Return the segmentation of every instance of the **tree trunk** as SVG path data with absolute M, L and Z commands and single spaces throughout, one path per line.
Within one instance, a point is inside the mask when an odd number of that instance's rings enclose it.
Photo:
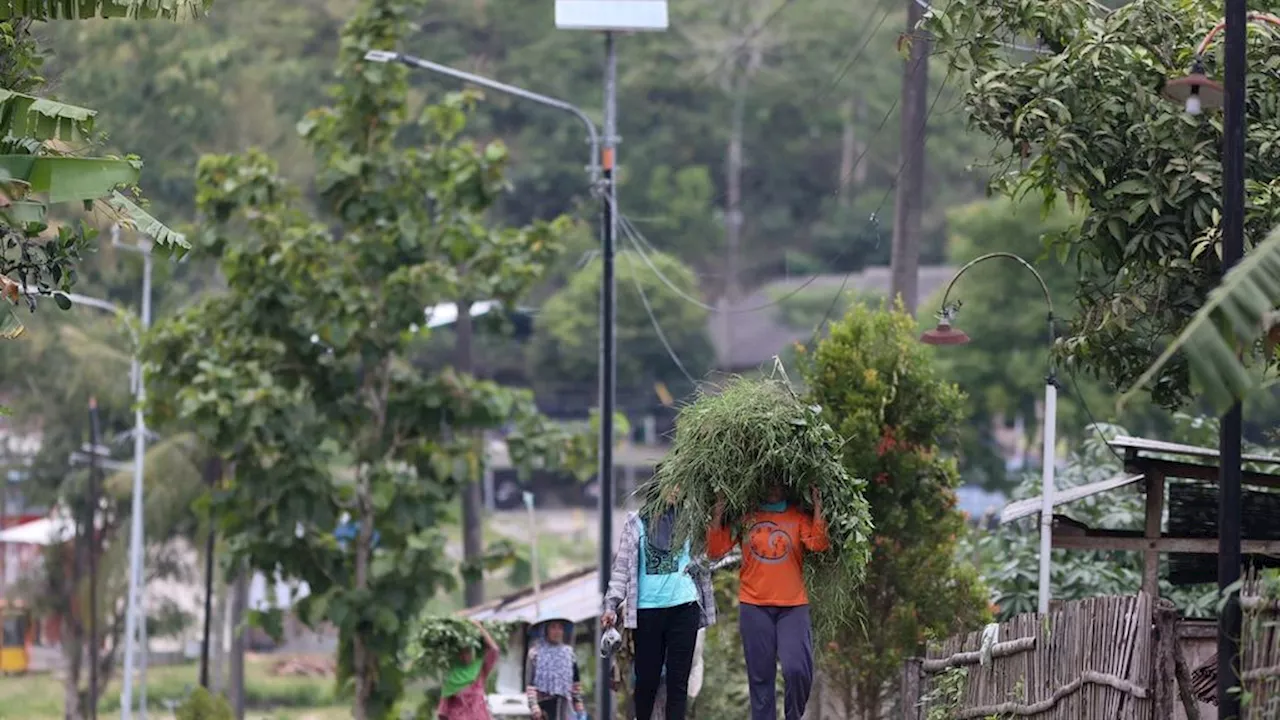
M 850 97 L 844 104 L 841 111 L 843 126 L 842 135 L 840 172 L 838 180 L 839 204 L 843 209 L 849 207 L 855 194 L 854 190 L 865 182 L 867 172 L 865 163 L 859 162 L 865 150 L 865 143 L 858 141 L 856 132 L 857 126 L 862 117 L 865 105 L 861 97 L 855 98 Z
M 896 196 L 891 261 L 891 299 L 901 298 L 906 310 L 914 315 L 918 301 L 918 269 L 920 250 L 921 219 L 920 214 L 923 186 L 927 109 L 929 39 L 917 26 L 925 10 L 914 0 L 907 0 L 908 12 L 907 33 L 911 39 L 910 54 L 905 63 L 901 99 L 901 166 Z
M 245 675 L 246 631 L 245 614 L 248 604 L 249 582 L 248 563 L 241 565 L 236 577 L 232 598 L 231 616 L 232 628 L 232 642 L 230 662 L 230 683 L 229 700 L 237 720 L 245 720 Z
M 483 489 L 478 478 L 471 477 L 462 491 L 463 551 L 464 563 L 479 565 L 483 552 Z M 455 367 L 458 372 L 470 375 L 474 373 L 473 343 L 474 325 L 470 314 L 471 300 L 457 301 L 458 312 L 455 326 L 456 332 Z M 484 579 L 482 575 L 477 577 L 466 577 L 465 582 L 464 596 L 467 607 L 474 607 L 484 603 Z M 483 447 L 481 443 L 477 443 L 477 447 Z
M 355 591 L 366 591 L 369 585 L 369 569 L 372 547 L 373 511 L 370 467 L 363 467 L 360 473 L 357 489 L 357 510 L 359 521 L 355 552 Z M 353 714 L 354 720 L 368 720 L 368 701 L 372 694 L 373 672 L 372 664 L 374 659 L 366 646 L 363 636 L 358 632 L 352 632 L 353 649 L 352 664 L 355 686 Z
M 226 688 L 225 681 L 228 587 L 219 571 L 214 579 L 215 595 L 210 652 L 211 658 L 210 685 L 212 694 L 223 694 Z

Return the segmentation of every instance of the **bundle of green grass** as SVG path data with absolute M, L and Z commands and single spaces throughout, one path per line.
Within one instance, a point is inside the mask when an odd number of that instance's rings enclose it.
M 831 548 L 825 552 L 805 555 L 805 577 L 816 634 L 825 644 L 844 627 L 860 622 L 859 587 L 869 558 L 872 523 L 864 493 L 865 481 L 851 476 L 840 460 L 845 441 L 867 441 L 871 439 L 841 438 L 822 417 L 822 408 L 804 403 L 783 378 L 748 379 L 735 378 L 720 387 L 700 389 L 698 396 L 678 413 L 672 448 L 660 465 L 645 497 L 644 513 L 651 517 L 662 511 L 673 498 L 679 510 L 675 530 L 677 541 L 689 540 L 695 554 L 705 551 L 705 536 L 718 498 L 725 500 L 724 522 L 734 524 L 765 502 L 771 488 L 781 485 L 789 501 L 811 510 L 812 487 L 820 492 Z
M 453 666 L 464 651 L 470 651 L 473 657 L 481 657 L 484 650 L 484 642 L 480 627 L 470 620 L 453 616 L 427 616 L 418 621 L 406 653 L 411 675 L 422 678 L 439 678 Z M 505 645 L 516 623 L 491 621 L 482 624 L 502 650 Z

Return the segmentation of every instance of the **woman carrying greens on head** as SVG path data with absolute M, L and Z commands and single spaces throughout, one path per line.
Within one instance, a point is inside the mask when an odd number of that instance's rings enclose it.
M 634 717 L 650 720 L 658 691 L 665 678 L 667 693 L 665 704 L 665 720 L 684 720 L 687 712 L 689 679 L 694 660 L 698 630 L 715 623 L 716 614 L 709 570 L 691 558 L 689 540 L 677 540 L 677 489 L 662 498 L 653 498 L 654 512 L 650 518 L 631 512 L 624 526 L 605 597 L 601 623 L 604 628 L 613 627 L 621 619 L 623 628 L 632 631 L 635 645 L 634 665 L 635 675 Z
M 472 649 L 462 651 L 446 674 L 437 711 L 437 720 L 492 720 L 485 694 L 487 680 L 499 657 L 498 645 L 480 623 L 475 622 L 482 634 L 484 645 L 483 656 L 477 657 Z

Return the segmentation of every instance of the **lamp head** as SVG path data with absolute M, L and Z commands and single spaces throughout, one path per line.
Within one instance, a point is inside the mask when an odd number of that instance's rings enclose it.
M 389 63 L 397 60 L 399 56 L 397 52 L 382 50 L 371 50 L 365 53 L 364 59 L 372 62 L 385 63 Z
M 935 329 L 924 332 L 919 340 L 925 344 L 936 346 L 946 346 L 967 344 L 971 340 L 967 334 L 953 327 L 953 322 L 960 308 L 960 301 L 953 304 L 943 306 L 937 315 L 938 323 Z
M 1200 58 L 1196 58 L 1189 74 L 1183 77 L 1166 81 L 1162 89 L 1162 95 L 1168 100 L 1184 107 L 1186 112 L 1191 115 L 1199 115 L 1205 109 L 1219 109 L 1224 105 L 1225 91 L 1223 85 L 1206 76 L 1204 64 Z
M 924 332 L 920 338 L 923 343 L 936 346 L 946 346 L 968 344 L 971 338 L 963 331 L 953 328 L 947 320 L 941 320 L 935 329 Z

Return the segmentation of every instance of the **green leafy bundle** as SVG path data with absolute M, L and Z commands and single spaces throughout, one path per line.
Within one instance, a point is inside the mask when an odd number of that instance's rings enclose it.
M 456 662 L 464 650 L 469 650 L 478 658 L 483 651 L 484 643 L 480 628 L 470 620 L 454 616 L 427 616 L 418 623 L 406 651 L 411 677 L 438 678 Z M 489 621 L 481 624 L 499 646 L 500 650 L 505 650 L 506 644 L 517 622 Z
M 801 402 L 785 379 L 770 378 L 755 380 L 735 378 L 719 388 L 706 388 L 678 414 L 673 447 L 661 464 L 647 494 L 644 511 L 649 518 L 662 511 L 673 498 L 679 508 L 675 532 L 678 543 L 688 539 L 695 553 L 705 550 L 705 536 L 718 496 L 725 500 L 725 522 L 734 522 L 760 507 L 774 484 L 782 486 L 792 504 L 809 505 L 812 487 L 820 493 L 832 549 L 805 557 L 806 583 L 814 614 L 815 629 L 821 638 L 831 638 L 841 625 L 855 624 L 860 616 L 857 589 L 870 556 L 871 516 L 864 494 L 865 480 L 851 476 L 840 459 L 843 440 L 822 417 L 822 408 Z

